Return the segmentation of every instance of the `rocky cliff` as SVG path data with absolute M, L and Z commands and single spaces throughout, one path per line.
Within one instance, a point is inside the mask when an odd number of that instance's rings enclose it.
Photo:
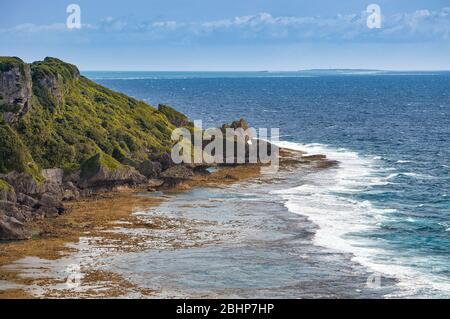
M 184 127 L 193 132 L 193 125 L 186 116 L 166 105 L 160 105 L 156 108 L 120 93 L 108 89 L 82 76 L 76 66 L 64 62 L 55 58 L 49 58 L 29 64 L 15 57 L 0 57 L 0 240 L 13 240 L 30 238 L 25 226 L 28 221 L 48 217 L 56 217 L 65 212 L 63 201 L 77 199 L 81 196 L 88 196 L 113 189 L 119 186 L 145 186 L 151 190 L 162 185 L 172 186 L 192 178 L 195 170 L 204 169 L 203 165 L 173 165 L 170 154 L 172 146 L 171 134 L 176 127 Z M 221 128 L 248 128 L 247 123 L 241 119 Z M 239 144 L 244 142 L 247 158 L 249 146 L 246 138 L 234 140 L 234 155 Z M 233 155 L 233 163 L 239 162 Z
M 16 57 L 0 57 L 0 239 L 21 239 L 29 237 L 23 224 L 32 219 L 57 216 L 64 212 L 63 200 L 70 200 L 121 185 L 137 185 L 158 177 L 162 170 L 170 167 L 171 132 L 175 127 L 190 125 L 187 117 L 165 105 L 155 108 L 143 102 L 105 88 L 82 76 L 75 66 L 53 58 L 28 64 Z
M 0 64 L 0 103 L 1 111 L 5 120 L 9 123 L 16 121 L 21 116 L 27 113 L 30 104 L 30 100 L 32 93 L 32 83 L 30 66 L 24 63 L 19 58 L 2 58 Z

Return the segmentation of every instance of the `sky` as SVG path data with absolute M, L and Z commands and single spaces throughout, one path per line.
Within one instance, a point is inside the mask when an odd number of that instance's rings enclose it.
M 450 70 L 450 0 L 347 0 L 343 1 L 329 0 L 142 0 L 110 1 L 94 0 L 0 0 L 0 56 L 17 56 L 28 62 L 41 60 L 47 56 L 53 56 L 77 65 L 82 70 L 151 71 L 293 71 L 305 69 L 334 68 L 400 70 Z M 81 29 L 68 29 L 66 22 L 69 15 L 66 10 L 69 4 L 78 4 L 81 10 Z M 366 11 L 369 4 L 377 4 L 381 11 L 381 28 L 368 28 L 367 21 L 370 14 Z

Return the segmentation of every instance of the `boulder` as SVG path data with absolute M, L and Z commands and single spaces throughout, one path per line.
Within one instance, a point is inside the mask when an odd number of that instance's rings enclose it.
M 31 238 L 29 234 L 26 230 L 23 223 L 17 220 L 16 218 L 8 216 L 0 212 L 0 240 L 19 240 Z
M 223 142 L 223 159 L 224 163 L 229 164 L 233 164 L 244 163 L 248 162 L 249 156 L 250 146 L 250 142 L 254 137 L 253 132 L 249 130 L 249 125 L 245 120 L 241 118 L 240 120 L 234 121 L 230 124 L 223 124 L 221 128 L 222 133 L 224 137 Z M 234 149 L 232 154 L 228 148 L 228 145 L 230 142 L 234 144 Z M 227 129 L 230 129 L 234 131 L 234 135 L 231 137 L 227 136 Z M 243 154 L 238 150 L 244 150 Z M 241 157 L 238 155 L 244 155 Z
M 49 194 L 43 194 L 40 199 L 39 202 L 40 209 L 46 211 L 55 211 L 60 214 L 64 212 L 65 210 L 63 203 L 61 201 Z
M 156 178 L 160 175 L 162 171 L 162 167 L 161 163 L 148 160 L 139 164 L 137 168 L 139 172 L 143 175 L 148 178 Z
M 147 186 L 147 190 L 151 192 L 157 191 L 156 190 L 157 188 L 162 186 L 164 184 L 164 180 L 158 179 L 150 179 L 148 182 Z
M 171 155 L 170 153 L 162 153 L 160 154 L 151 154 L 150 157 L 151 161 L 160 163 L 161 165 L 162 170 L 165 170 L 174 165 L 175 165 L 172 160 Z
M 59 216 L 61 214 L 57 208 L 53 207 L 40 207 L 34 214 L 40 218 L 44 217 L 49 218 L 55 218 Z
M 1 201 L 0 199 L 0 212 L 7 216 L 16 218 L 18 220 L 22 222 L 28 221 L 30 219 L 31 215 L 31 208 L 20 204 L 7 201 Z
M 79 186 L 82 188 L 88 188 L 103 187 L 107 188 L 119 185 L 128 184 L 136 185 L 145 183 L 147 179 L 136 170 L 135 168 L 121 164 L 113 158 L 108 155 L 100 153 L 85 161 L 82 165 Z
M 63 199 L 64 194 L 64 190 L 63 185 L 51 182 L 45 182 L 44 187 L 44 193 L 50 195 L 60 201 L 61 200 Z
M 226 128 L 238 129 L 239 128 L 243 129 L 244 131 L 250 128 L 246 120 L 242 118 L 241 119 L 234 121 L 230 124 L 223 124 L 222 127 L 222 131 L 225 132 Z
M 65 182 L 64 189 L 63 200 L 76 200 L 80 198 L 80 193 L 77 187 L 71 182 L 67 182 L 66 184 Z
M 161 177 L 167 185 L 172 186 L 187 180 L 191 180 L 194 175 L 194 173 L 192 169 L 184 165 L 178 165 L 170 168 L 162 172 Z
M 0 178 L 5 181 L 13 187 L 16 193 L 21 193 L 29 195 L 35 195 L 40 194 L 44 192 L 44 186 L 40 184 L 30 175 L 26 173 L 19 173 L 15 171 L 6 174 L 0 175 Z
M 164 180 L 158 179 L 150 179 L 148 182 L 147 186 L 152 188 L 156 188 L 162 186 L 164 184 Z
M 170 168 L 164 171 L 161 175 L 162 178 L 167 179 L 179 179 L 188 180 L 192 178 L 194 174 L 192 169 L 184 165 L 178 165 Z
M 32 208 L 34 208 L 38 206 L 39 202 L 38 200 L 32 197 L 22 193 L 18 193 L 20 194 L 17 194 L 17 202 L 25 206 Z

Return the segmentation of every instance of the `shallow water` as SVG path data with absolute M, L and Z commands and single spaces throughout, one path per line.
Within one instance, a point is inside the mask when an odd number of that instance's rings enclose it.
M 182 296 L 199 296 L 261 298 L 311 298 L 350 297 L 354 298 L 373 297 L 380 297 L 395 290 L 393 279 L 381 278 L 381 287 L 372 287 L 367 285 L 368 277 L 373 274 L 355 263 L 349 261 L 348 254 L 314 245 L 314 239 L 317 227 L 302 215 L 290 213 L 284 206 L 283 196 L 273 195 L 274 190 L 283 189 L 294 181 L 299 181 L 294 172 L 279 173 L 278 180 L 255 180 L 222 189 L 195 189 L 175 197 L 158 208 L 158 212 L 168 216 L 177 216 L 218 222 L 232 230 L 230 237 L 218 244 L 205 247 L 170 251 L 137 253 L 112 259 L 110 263 L 137 281 L 150 286 L 156 283 L 161 287 L 169 287 Z M 193 207 L 186 207 L 190 203 L 195 203 Z M 221 237 L 223 232 L 219 231 Z
M 315 176 L 305 185 L 298 181 L 278 192 L 290 212 L 308 217 L 317 227 L 314 238 L 314 244 L 354 255 L 353 260 L 373 271 L 400 279 L 399 292 L 390 296 L 450 297 L 450 289 L 450 72 L 444 72 L 345 74 L 333 72 L 284 73 L 248 73 L 242 74 L 224 73 L 141 73 L 139 79 L 132 79 L 132 73 L 112 74 L 87 74 L 102 84 L 144 100 L 152 104 L 167 103 L 195 119 L 202 119 L 205 127 L 216 126 L 243 116 L 255 127 L 280 127 L 281 140 L 292 143 L 292 147 L 326 154 L 341 161 L 341 169 Z
M 132 283 L 133 287 L 124 289 L 121 296 L 130 297 L 173 297 L 272 298 L 379 298 L 396 290 L 395 281 L 390 278 L 381 277 L 380 286 L 368 285 L 368 278 L 374 274 L 351 260 L 349 254 L 318 246 L 313 243 L 318 227 L 302 215 L 291 213 L 284 205 L 283 196 L 272 194 L 315 172 L 303 169 L 280 172 L 276 179 L 271 176 L 256 179 L 222 188 L 196 188 L 186 192 L 170 195 L 162 205 L 133 213 L 143 221 L 151 221 L 154 216 L 162 216 L 174 220 L 191 220 L 196 227 L 153 230 L 145 229 L 125 230 L 128 234 L 139 239 L 144 248 L 134 252 L 117 251 L 114 246 L 122 244 L 113 242 L 106 244 L 98 238 L 82 237 L 79 243 L 70 245 L 78 251 L 54 261 L 35 258 L 24 258 L 5 268 L 19 271 L 22 277 L 53 279 L 47 284 L 36 284 L 25 288 L 37 296 L 93 296 L 89 292 L 93 289 L 105 289 L 103 284 L 96 282 L 87 282 L 83 279 L 92 272 L 115 273 Z M 78 266 L 77 271 L 81 279 L 80 286 L 68 287 L 65 281 L 74 265 Z M 147 242 L 144 235 L 160 231 L 160 235 Z M 151 295 L 142 295 L 139 289 L 154 291 Z M 175 239 L 184 242 L 181 246 L 171 244 Z M 118 223 L 111 231 L 122 231 Z M 155 194 L 142 194 L 142 196 L 155 196 Z
M 199 220 L 199 224 L 189 232 L 168 230 L 155 242 L 147 242 L 148 248 L 138 252 L 105 254 L 101 259 L 80 257 L 80 262 L 88 261 L 86 268 L 109 270 L 122 274 L 138 286 L 154 290 L 156 296 L 287 297 L 432 297 L 449 298 L 450 292 L 450 72 L 430 73 L 321 74 L 211 73 L 101 73 L 91 72 L 86 74 L 101 84 L 154 104 L 167 102 L 193 119 L 202 119 L 205 128 L 244 117 L 255 127 L 280 127 L 281 146 L 303 150 L 311 154 L 323 154 L 340 162 L 338 167 L 320 171 L 291 170 L 265 180 L 258 179 L 221 189 L 196 189 L 169 198 L 161 207 L 140 213 L 141 217 L 158 215 Z M 97 247 L 95 241 L 87 241 L 80 248 L 86 255 Z M 129 296 L 140 296 L 139 290 L 128 291 Z M 35 260 L 22 267 L 33 267 L 40 262 Z M 47 266 L 58 270 L 63 266 Z M 182 248 L 178 242 L 186 242 Z

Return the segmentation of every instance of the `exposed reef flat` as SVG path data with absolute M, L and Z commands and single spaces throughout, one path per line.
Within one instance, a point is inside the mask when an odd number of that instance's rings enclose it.
M 191 180 L 183 182 L 172 188 L 166 188 L 163 192 L 149 193 L 142 189 L 123 188 L 118 192 L 100 194 L 94 197 L 71 202 L 66 206 L 70 213 L 54 218 L 39 220 L 27 225 L 34 238 L 28 241 L 4 243 L 0 245 L 0 281 L 3 287 L 9 287 L 0 293 L 0 298 L 38 297 L 105 297 L 136 296 L 149 298 L 157 296 L 164 296 L 164 292 L 138 287 L 120 274 L 88 266 L 89 262 L 105 260 L 112 255 L 131 252 L 173 250 L 189 248 L 198 248 L 233 240 L 239 230 L 235 225 L 224 225 L 218 222 L 193 218 L 166 216 L 157 212 L 160 204 L 188 189 L 205 187 L 224 188 L 224 192 L 231 185 L 246 181 L 258 181 L 261 177 L 260 173 L 261 165 L 242 165 L 233 167 L 225 167 L 208 174 L 196 173 Z M 302 153 L 286 150 L 281 150 L 280 170 L 322 167 L 323 158 L 304 161 Z M 77 292 L 65 285 L 67 274 L 55 273 L 52 267 L 63 268 L 72 263 L 79 263 L 81 259 L 87 268 L 83 270 L 83 289 Z M 139 214 L 146 211 L 154 211 L 151 216 Z M 271 177 L 265 177 L 265 182 L 270 182 Z M 201 205 L 193 201 L 190 206 Z M 213 200 L 209 206 L 214 206 Z

